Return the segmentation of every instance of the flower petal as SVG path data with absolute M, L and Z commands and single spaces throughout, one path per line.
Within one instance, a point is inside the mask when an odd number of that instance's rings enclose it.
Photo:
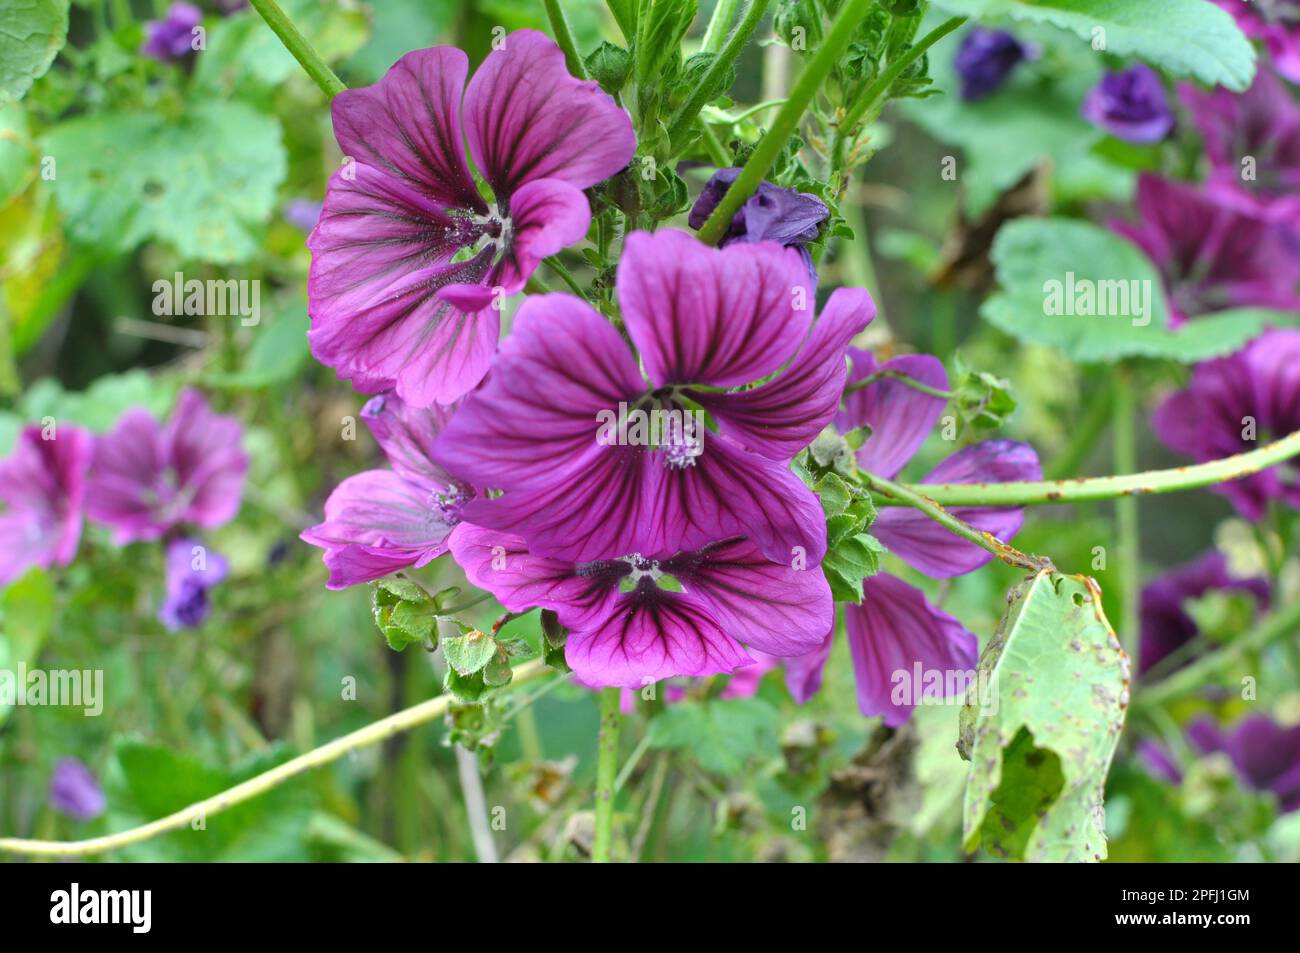
M 582 240 L 586 234 L 590 223 L 590 206 L 584 194 L 572 185 L 558 179 L 540 179 L 524 184 L 514 195 L 511 201 L 512 236 L 507 246 L 507 253 L 493 281 L 508 294 L 519 291 L 544 258 Z
M 855 672 L 860 710 L 867 716 L 884 715 L 885 724 L 893 728 L 904 723 L 917 703 L 934 697 L 927 688 L 928 681 L 937 677 L 943 685 L 965 684 L 977 660 L 978 639 L 951 616 L 929 603 L 921 591 L 883 572 L 863 581 L 864 598 L 860 605 L 845 605 L 845 624 Z
M 367 401 L 360 415 L 396 473 L 408 481 L 448 488 L 457 481 L 434 461 L 431 455 L 434 442 L 454 412 L 454 406 L 433 405 L 427 408 L 412 407 L 393 394 L 380 394 Z
M 593 81 L 582 81 L 568 74 L 562 51 L 550 38 L 535 30 L 520 30 L 506 36 L 499 47 L 488 55 L 467 86 L 464 103 L 466 135 L 472 156 L 503 207 L 524 184 L 549 177 L 583 189 L 614 175 L 631 161 L 637 144 L 629 116 Z
M 890 506 L 883 510 L 870 530 L 890 551 L 921 572 L 934 578 L 943 578 L 965 574 L 983 565 L 993 558 L 989 552 L 953 534 L 916 510 Z M 955 483 L 1000 482 L 1041 479 L 1041 469 L 1036 452 L 1027 444 L 1003 440 L 991 440 L 967 447 L 946 459 L 925 477 L 925 483 Z M 952 515 L 1006 542 L 1018 532 L 1023 522 L 1023 508 L 997 508 L 957 507 L 950 510 Z
M 861 468 L 889 479 L 896 475 L 919 449 L 942 414 L 947 400 L 923 392 L 900 380 L 884 377 L 844 396 L 844 409 L 836 419 L 837 429 L 844 432 L 863 426 L 871 427 L 871 434 L 856 454 Z M 851 348 L 850 385 L 881 372 L 902 375 L 939 390 L 948 390 L 949 382 L 942 364 L 937 358 L 927 355 L 908 355 L 895 358 L 880 366 L 871 352 Z
M 125 411 L 113 429 L 96 442 L 92 473 L 85 500 L 87 513 L 92 519 L 114 526 L 114 541 L 119 544 L 160 537 L 167 527 L 157 524 L 154 517 L 153 484 L 157 475 L 162 473 L 167 463 L 163 431 L 150 413 L 141 407 Z
M 804 704 L 821 689 L 824 668 L 833 648 L 834 630 L 832 629 L 817 647 L 805 655 L 784 659 L 785 677 L 787 689 L 797 704 Z
M 182 494 L 189 494 L 189 503 L 177 517 L 177 522 L 191 522 L 206 528 L 218 527 L 232 519 L 239 510 L 248 460 L 242 446 L 242 426 L 236 417 L 214 413 L 198 391 L 186 390 L 181 395 L 164 431 L 170 465 L 174 469 Z
M 779 372 L 774 379 L 752 390 L 721 394 L 693 393 L 689 395 L 713 414 L 721 432 L 731 436 L 748 449 L 778 460 L 788 460 L 809 444 L 836 415 L 847 372 L 844 356 L 848 342 L 874 319 L 875 306 L 866 290 L 840 289 L 834 292 L 813 328 L 812 333 L 789 366 Z
M 664 230 L 651 234 L 638 231 L 627 238 L 617 277 L 618 295 L 627 329 L 640 354 L 648 375 L 657 385 L 692 384 L 731 387 L 752 383 L 776 370 L 794 354 L 811 327 L 814 302 L 808 273 L 798 253 L 770 243 L 732 245 L 723 249 L 710 248 L 684 232 Z

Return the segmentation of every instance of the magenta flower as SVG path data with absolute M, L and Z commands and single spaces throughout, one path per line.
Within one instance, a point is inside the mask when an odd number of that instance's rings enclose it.
M 325 521 L 301 534 L 303 540 L 326 550 L 324 561 L 330 572 L 328 588 L 338 589 L 379 578 L 409 566 L 421 567 L 447 551 L 447 537 L 460 518 L 460 509 L 475 494 L 469 484 L 454 478 L 430 459 L 430 447 L 455 408 L 436 405 L 426 408 L 412 408 L 391 394 L 373 397 L 362 410 L 362 417 L 389 460 L 392 469 L 366 471 L 347 478 L 334 489 L 325 505 Z
M 817 567 L 801 570 L 767 560 L 754 544 L 741 537 L 715 542 L 694 551 L 652 556 L 630 553 L 622 557 L 581 563 L 532 555 L 521 538 L 464 523 L 454 530 L 449 541 L 454 557 L 474 585 L 492 592 L 507 609 L 521 612 L 536 606 L 553 610 L 569 632 L 565 646 L 566 661 L 585 685 L 635 688 L 676 676 L 705 676 L 731 672 L 756 662 L 745 646 L 776 656 L 798 656 L 815 647 L 832 627 L 834 608 L 828 583 Z M 680 592 L 663 587 L 665 577 L 675 580 Z
M 209 550 L 197 540 L 190 538 L 176 538 L 169 543 L 166 552 L 166 596 L 159 610 L 158 619 L 171 631 L 199 627 L 210 613 L 209 590 L 225 579 L 230 568 L 224 557 Z
M 931 686 L 960 684 L 954 675 L 972 671 L 977 660 L 978 640 L 957 620 L 929 602 L 922 591 L 884 572 L 864 580 L 862 603 L 845 605 L 845 629 L 854 666 L 860 709 L 865 716 L 883 715 L 887 726 L 903 724 L 919 701 L 935 696 Z M 946 400 L 923 392 L 894 377 L 882 377 L 846 394 L 844 410 L 836 417 L 837 428 L 846 431 L 866 424 L 872 432 L 857 453 L 858 464 L 865 470 L 890 479 L 897 475 L 922 445 L 946 406 Z M 870 530 L 887 548 L 911 567 L 931 577 L 944 578 L 969 573 L 993 557 L 986 551 L 952 535 L 916 511 L 898 506 L 883 509 Z M 1003 440 L 992 440 L 966 447 L 942 461 L 921 482 L 936 483 L 998 482 L 1042 479 L 1037 455 L 1029 445 Z M 879 365 L 873 355 L 853 348 L 851 381 L 861 381 L 885 370 L 943 391 L 949 387 L 946 373 L 938 359 L 924 355 L 901 356 Z M 830 637 L 807 657 L 787 662 L 787 684 L 796 701 L 804 701 L 821 688 L 821 672 L 832 648 Z M 952 514 L 1005 541 L 1016 535 L 1023 521 L 1022 508 L 957 507 Z
M 199 8 L 189 3 L 180 2 L 172 4 L 163 20 L 145 23 L 146 39 L 140 50 L 142 55 L 164 62 L 183 59 L 193 53 L 194 29 L 201 24 L 203 14 Z
M 1188 602 L 1216 591 L 1245 593 L 1253 596 L 1259 611 L 1267 611 L 1270 601 L 1270 588 L 1267 580 L 1260 578 L 1238 578 L 1229 575 L 1226 560 L 1220 552 L 1212 551 L 1194 561 L 1168 571 L 1144 587 L 1141 594 L 1141 626 L 1139 648 L 1139 675 L 1144 676 L 1157 665 L 1193 642 L 1199 633 L 1197 624 L 1185 607 Z M 1192 658 L 1184 654 L 1179 665 Z
M 1187 83 L 1181 87 L 1181 96 L 1203 136 L 1212 171 L 1206 191 L 1225 203 L 1280 223 L 1300 223 L 1300 107 L 1270 70 L 1260 69 L 1251 88 L 1241 95 L 1219 88 L 1206 93 Z
M 1174 118 L 1159 74 L 1144 64 L 1138 64 L 1122 71 L 1107 73 L 1085 98 L 1081 110 L 1083 117 L 1117 138 L 1133 143 L 1146 144 L 1159 142 L 1166 138 L 1174 127 Z
M 0 463 L 0 524 L 0 587 L 11 582 L 33 566 L 67 565 L 76 555 L 82 528 L 82 506 L 86 488 L 86 475 L 94 449 L 93 436 L 67 424 L 53 430 L 49 439 L 44 439 L 41 427 L 29 426 L 22 431 L 12 454 Z
M 335 135 L 349 161 L 331 177 L 319 223 L 307 241 L 313 256 L 309 281 L 310 343 L 315 356 L 367 394 L 392 389 L 408 404 L 450 403 L 475 386 L 486 372 L 499 336 L 499 297 L 519 292 L 542 259 L 585 237 L 591 216 L 583 190 L 626 167 L 636 149 L 630 119 L 596 84 L 569 76 L 559 47 L 541 33 L 525 29 L 511 34 L 488 56 L 466 87 L 467 58 L 458 48 L 442 47 L 408 53 L 374 86 L 339 93 L 332 106 Z M 491 202 L 479 194 L 461 139 L 493 193 Z
M 1300 430 L 1300 330 L 1269 330 L 1235 354 L 1196 365 L 1188 388 L 1168 396 L 1155 412 L 1152 425 L 1159 439 L 1171 448 L 1203 462 L 1254 449 L 1268 441 Z M 1213 487 L 1229 499 L 1245 518 L 1256 521 L 1266 517 L 1269 500 L 1278 500 L 1292 508 L 1300 508 L 1300 475 L 1289 463 Z
M 437 442 L 434 459 L 479 487 L 505 490 L 500 498 L 478 498 L 465 508 L 466 521 L 524 537 L 533 553 L 576 563 L 640 552 L 666 554 L 691 551 L 732 536 L 746 535 L 773 561 L 819 564 L 826 547 L 825 517 L 816 497 L 789 468 L 790 459 L 814 439 L 835 413 L 845 374 L 843 355 L 848 342 L 875 314 L 866 291 L 837 289 L 814 324 L 808 274 L 798 254 L 767 242 L 711 249 L 681 231 L 629 235 L 616 279 L 623 320 L 648 379 L 617 329 L 585 303 L 567 295 L 532 296 L 524 303 L 484 385 L 468 397 Z M 709 411 L 719 429 L 706 431 L 699 408 Z M 773 379 L 749 390 L 734 390 L 781 370 Z
M 59 812 L 81 822 L 92 820 L 102 814 L 106 805 L 106 798 L 94 775 L 87 766 L 71 757 L 59 759 L 55 766 L 50 785 L 49 794 L 50 805 Z
M 1160 270 L 1169 300 L 1173 327 L 1196 315 L 1237 307 L 1252 307 L 1300 310 L 1300 260 L 1279 226 L 1231 207 L 1195 187 L 1143 173 L 1139 178 L 1136 202 L 1139 222 L 1111 222 L 1111 228 L 1138 246 Z
M 211 529 L 228 522 L 238 512 L 248 460 L 242 448 L 242 428 L 237 418 L 215 414 L 199 392 L 186 389 L 180 396 L 168 422 L 162 426 L 143 408 L 128 409 L 111 432 L 97 440 L 92 471 L 86 495 L 86 511 L 91 518 L 114 527 L 114 540 L 120 544 L 158 538 L 184 523 Z
M 1227 754 L 1239 776 L 1251 789 L 1276 795 L 1283 813 L 1300 809 L 1300 725 L 1281 727 L 1264 714 L 1254 714 L 1242 719 L 1226 732 L 1208 718 L 1202 716 L 1188 727 L 1188 736 L 1196 747 L 1204 754 L 1221 752 Z
M 1218 5 L 1231 13 L 1244 33 L 1249 37 L 1264 41 L 1277 71 L 1293 83 L 1300 83 L 1300 0 L 1214 0 Z

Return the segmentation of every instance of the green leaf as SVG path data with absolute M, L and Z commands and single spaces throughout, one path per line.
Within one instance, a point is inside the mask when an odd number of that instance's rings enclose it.
M 837 601 L 860 603 L 863 597 L 862 583 L 864 579 L 875 575 L 879 570 L 879 562 L 884 550 L 879 541 L 869 534 L 862 533 L 841 541 L 828 551 L 822 562 L 822 570 L 831 588 L 833 598 Z
M 1014 411 L 1017 405 L 1009 381 L 985 372 L 966 367 L 958 355 L 956 359 L 957 384 L 954 388 L 955 397 L 953 402 L 959 418 L 959 436 L 970 433 L 978 437 L 1000 428 Z
M 1196 77 L 1208 85 L 1222 85 L 1239 93 L 1249 87 L 1255 73 L 1255 51 L 1228 12 L 1205 0 L 1008 0 L 935 0 L 935 6 L 955 15 L 965 15 L 981 21 L 1004 17 L 1020 22 L 1045 23 L 1070 31 L 1090 44 L 1098 43 L 1104 30 L 1104 51 L 1117 56 L 1136 56 L 1175 75 Z
M 1077 362 L 1108 362 L 1139 356 L 1193 363 L 1233 351 L 1259 332 L 1267 320 L 1288 320 L 1267 311 L 1232 311 L 1195 318 L 1176 330 L 1168 328 L 1168 310 L 1160 278 L 1151 262 L 1134 245 L 1096 225 L 1076 220 L 1022 218 L 1006 224 L 998 233 L 992 253 L 1001 290 L 982 305 L 981 316 L 1023 342 L 1052 345 Z
M 584 61 L 589 74 L 601 86 L 603 90 L 611 95 L 617 94 L 627 80 L 631 65 L 631 57 L 629 52 L 621 47 L 608 42 L 602 42 Z
M 298 305 L 253 329 L 253 342 L 243 366 L 238 372 L 226 374 L 216 373 L 205 376 L 204 383 L 208 386 L 243 390 L 267 387 L 292 380 L 307 363 L 310 354 L 307 333 L 309 326 L 305 301 L 300 301 Z
M 38 421 L 50 416 L 60 423 L 73 423 L 98 433 L 111 429 L 124 411 L 132 407 L 144 407 L 160 420 L 167 415 L 175 397 L 175 387 L 140 370 L 132 371 L 98 378 L 83 392 L 64 391 L 59 383 L 49 378 L 39 379 L 30 386 L 21 403 L 22 416 L 28 421 Z
M 22 98 L 35 80 L 43 76 L 67 40 L 69 0 L 6 0 L 0 8 L 0 107 Z
M 668 707 L 651 721 L 648 736 L 650 747 L 686 751 L 706 770 L 719 775 L 735 775 L 742 771 L 747 761 L 773 749 L 776 743 L 777 712 L 770 704 L 755 698 L 702 702 L 685 700 Z
M 423 646 L 430 650 L 436 647 L 438 630 L 437 603 L 413 582 L 397 577 L 387 577 L 372 583 L 372 610 L 374 621 L 392 649 L 401 651 L 414 644 Z
M 983 654 L 961 715 L 959 752 L 971 762 L 963 813 L 965 847 L 971 852 L 982 843 L 992 854 L 1031 861 L 1092 861 L 1106 858 L 1103 789 L 1127 709 L 1130 676 L 1128 660 L 1101 609 L 1101 593 L 1089 579 L 1043 571 L 1012 590 L 1006 614 Z
M 451 669 L 461 676 L 468 676 L 483 670 L 497 653 L 496 641 L 488 634 L 475 629 L 469 629 L 458 635 L 443 635 L 441 641 L 445 658 Z
M 208 101 L 189 106 L 176 118 L 150 113 L 108 113 L 77 118 L 58 125 L 46 134 L 41 147 L 58 162 L 54 190 L 74 239 L 122 254 L 150 239 L 172 243 L 181 256 L 219 264 L 249 260 L 259 250 L 259 231 L 275 207 L 276 189 L 286 174 L 286 159 L 278 121 L 236 101 Z
M 15 672 L 20 664 L 31 668 L 37 664 L 41 650 L 53 629 L 56 616 L 56 595 L 53 581 L 47 572 L 38 568 L 33 568 L 0 591 L 0 671 Z M 0 726 L 6 720 L 12 705 L 0 700 Z

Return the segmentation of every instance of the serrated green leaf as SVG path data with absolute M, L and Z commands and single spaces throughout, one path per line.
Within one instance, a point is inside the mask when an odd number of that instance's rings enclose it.
M 1070 31 L 1089 44 L 1098 43 L 1104 30 L 1104 51 L 1117 56 L 1136 56 L 1176 76 L 1195 77 L 1209 85 L 1221 85 L 1240 93 L 1249 87 L 1255 72 L 1255 51 L 1229 13 L 1205 0 L 1006 0 L 934 0 L 937 8 L 984 22 L 1001 17 L 1016 21 L 1048 24 Z
M 1013 590 L 1006 614 L 980 660 L 977 676 L 961 714 L 959 750 L 971 763 L 963 814 L 966 850 L 982 845 L 997 855 L 1033 861 L 1092 861 L 1106 858 L 1102 792 L 1127 709 L 1130 676 L 1128 660 L 1101 608 L 1101 593 L 1089 579 L 1042 571 Z
M 1151 357 L 1191 363 L 1232 352 L 1258 333 L 1267 321 L 1288 322 L 1285 316 L 1266 311 L 1243 310 L 1196 317 L 1174 331 L 1168 327 L 1168 310 L 1160 277 L 1152 264 L 1136 247 L 1111 232 L 1087 222 L 1065 219 L 1018 219 L 1000 229 L 992 253 L 1001 290 L 985 301 L 980 313 L 985 319 L 1023 342 L 1053 345 L 1077 362 L 1111 362 L 1130 357 Z
M 472 630 L 459 635 L 448 635 L 444 634 L 441 641 L 445 658 L 449 666 L 461 676 L 468 676 L 480 671 L 488 664 L 497 652 L 497 645 L 492 636 L 478 630 Z
M 444 680 L 444 688 L 462 702 L 471 705 L 477 705 L 490 690 L 485 681 L 482 671 L 464 675 L 449 667 Z
M 879 570 L 879 560 L 884 551 L 878 540 L 868 534 L 860 534 L 844 540 L 828 551 L 822 562 L 822 569 L 831 588 L 833 598 L 837 601 L 860 603 L 863 596 L 862 584 L 864 579 L 875 575 Z
M 73 119 L 53 127 L 41 141 L 45 153 L 55 158 L 58 172 L 52 188 L 76 240 L 122 254 L 151 239 L 173 244 L 182 257 L 217 263 L 245 262 L 259 250 L 259 230 L 274 211 L 277 187 L 285 176 L 287 162 L 278 121 L 238 101 L 208 101 L 188 106 L 179 117 L 171 118 L 152 113 L 104 113 Z
M 0 7 L 0 108 L 22 98 L 35 80 L 43 76 L 67 40 L 69 0 L 6 0 Z
M 776 741 L 777 712 L 771 705 L 757 698 L 741 698 L 706 702 L 682 701 L 667 708 L 651 721 L 648 736 L 651 747 L 686 751 L 707 771 L 722 775 L 738 774 L 749 759 L 772 749 Z

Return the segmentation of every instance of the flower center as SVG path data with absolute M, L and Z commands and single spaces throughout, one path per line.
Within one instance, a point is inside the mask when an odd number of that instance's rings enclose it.
M 441 520 L 450 525 L 455 525 L 460 522 L 460 515 L 464 505 L 470 499 L 470 494 L 463 488 L 453 482 L 443 491 L 434 491 L 430 497 L 430 503 L 433 509 Z

